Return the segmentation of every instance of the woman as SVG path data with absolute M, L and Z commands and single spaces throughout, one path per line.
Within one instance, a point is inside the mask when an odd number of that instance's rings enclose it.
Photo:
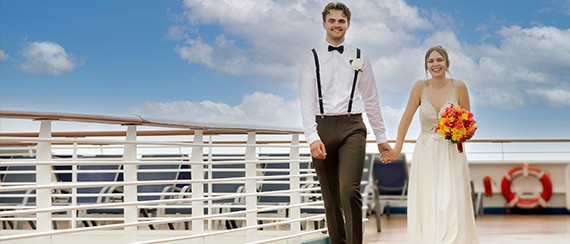
M 410 243 L 454 243 L 463 244 L 478 243 L 472 204 L 469 179 L 468 164 L 465 153 L 460 153 L 456 145 L 447 140 L 441 135 L 436 130 L 441 113 L 451 104 L 457 105 L 469 111 L 470 105 L 468 90 L 464 82 L 446 77 L 450 63 L 447 51 L 442 46 L 436 46 L 428 49 L 425 56 L 425 70 L 431 74 L 431 79 L 417 81 L 411 91 L 407 106 L 400 122 L 395 146 L 392 155 L 393 160 L 401 152 L 404 140 L 413 117 L 419 106 L 421 132 L 415 146 L 410 174 L 410 179 L 408 193 L 408 230 Z

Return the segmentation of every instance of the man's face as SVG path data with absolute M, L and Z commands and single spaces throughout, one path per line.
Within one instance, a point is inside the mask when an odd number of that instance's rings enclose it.
M 326 40 L 330 43 L 334 45 L 338 45 L 344 42 L 346 32 L 349 28 L 350 24 L 347 19 L 343 14 L 342 10 L 333 10 L 335 9 L 329 11 L 329 13 L 326 17 L 325 21 L 323 24 L 323 26 L 326 31 Z

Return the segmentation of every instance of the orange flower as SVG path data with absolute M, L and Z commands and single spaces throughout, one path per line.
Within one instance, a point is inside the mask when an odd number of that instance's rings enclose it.
M 436 129 L 445 139 L 449 140 L 453 143 L 458 145 L 458 150 L 463 153 L 462 143 L 472 138 L 474 135 L 477 128 L 476 123 L 471 112 L 456 105 L 451 104 L 441 115 L 441 118 Z

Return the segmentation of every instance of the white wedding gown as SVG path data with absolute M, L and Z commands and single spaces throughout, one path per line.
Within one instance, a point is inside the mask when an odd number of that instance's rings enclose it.
M 466 244 L 479 243 L 476 230 L 471 197 L 470 178 L 465 150 L 462 154 L 457 150 L 457 145 L 453 144 L 435 131 L 441 114 L 450 103 L 457 104 L 456 91 L 456 83 L 454 80 L 454 86 L 451 98 L 438 113 L 426 97 L 426 83 L 424 82 L 423 94 L 419 111 L 421 126 L 421 132 L 415 146 L 409 179 L 407 219 L 408 224 L 409 243 L 420 244 L 437 244 L 441 243 Z

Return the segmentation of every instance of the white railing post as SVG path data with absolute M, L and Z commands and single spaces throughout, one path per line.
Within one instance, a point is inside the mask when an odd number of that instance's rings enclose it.
M 40 140 L 37 145 L 37 151 L 36 160 L 39 162 L 50 162 L 52 157 L 51 146 L 51 120 L 41 120 L 39 138 L 45 140 Z M 52 165 L 46 164 L 38 164 L 36 167 L 36 184 L 39 186 L 44 186 L 51 185 L 53 173 Z M 51 189 L 45 188 L 36 189 L 36 206 L 38 210 L 44 209 L 48 209 L 52 207 L 52 196 Z M 41 213 L 37 213 L 37 230 L 40 232 L 52 232 L 52 217 L 51 212 L 43 212 Z M 43 237 L 38 239 L 38 243 L 51 243 L 51 237 Z
M 566 202 L 566 207 L 570 212 L 570 163 L 568 164 L 567 165 L 565 171 L 565 178 Z
M 133 161 L 137 160 L 137 146 L 135 142 L 137 141 L 137 129 L 136 125 L 127 125 L 126 141 L 128 142 L 124 145 L 123 161 Z M 139 200 L 137 198 L 138 192 L 137 185 L 124 185 L 124 201 L 127 203 L 135 203 Z M 136 204 L 134 205 L 124 207 L 124 223 L 136 223 L 138 220 L 138 208 Z M 124 171 L 124 180 L 127 182 L 133 182 L 137 181 L 137 165 L 135 164 L 128 163 L 123 165 Z M 132 226 L 130 227 L 124 227 L 124 235 L 125 243 L 130 243 L 137 242 L 138 238 L 138 230 L 137 226 Z
M 257 186 L 255 177 L 257 176 L 256 170 L 257 164 L 252 162 L 256 160 L 256 132 L 248 132 L 247 142 L 245 155 L 246 165 L 245 163 L 246 177 L 247 179 L 245 183 L 246 193 L 246 210 L 253 210 L 257 209 L 257 195 L 253 195 L 257 193 Z M 257 226 L 257 212 L 248 212 L 246 215 L 246 223 L 247 227 Z M 247 229 L 246 239 L 248 242 L 252 242 L 257 241 L 257 231 L 255 228 Z
M 193 144 L 191 152 L 191 174 L 192 180 L 200 181 L 204 179 L 203 144 L 203 130 L 196 130 L 194 134 Z M 195 199 L 204 198 L 204 183 L 200 182 L 195 182 L 197 183 L 192 183 L 191 194 L 192 198 Z M 200 217 L 204 215 L 204 202 L 195 200 L 191 202 L 192 208 L 192 217 Z M 204 232 L 204 223 L 203 219 L 192 220 L 192 233 L 199 234 Z M 204 243 L 204 238 L 195 238 L 192 243 Z
M 71 182 L 74 185 L 76 185 L 78 180 L 77 173 L 78 164 L 77 166 L 78 156 L 78 144 L 77 142 L 73 142 L 72 157 L 73 162 L 74 162 L 71 167 L 72 167 Z M 72 189 L 71 187 L 71 205 L 73 206 L 77 206 L 77 187 L 73 187 Z M 71 211 L 71 216 L 70 227 L 73 229 L 77 228 L 77 211 Z
M 293 134 L 291 139 L 290 158 L 290 175 L 299 175 L 300 173 L 300 163 L 299 140 L 299 134 Z M 297 205 L 301 203 L 299 188 L 300 189 L 300 176 L 296 176 L 294 177 L 290 177 L 290 188 L 292 191 L 290 198 L 291 205 Z M 291 207 L 289 210 L 290 218 L 297 220 L 301 218 L 300 207 Z M 291 230 L 292 234 L 297 234 L 301 232 L 300 222 L 296 221 L 296 222 L 291 223 Z M 300 243 L 302 238 L 297 237 L 294 241 L 296 243 Z

